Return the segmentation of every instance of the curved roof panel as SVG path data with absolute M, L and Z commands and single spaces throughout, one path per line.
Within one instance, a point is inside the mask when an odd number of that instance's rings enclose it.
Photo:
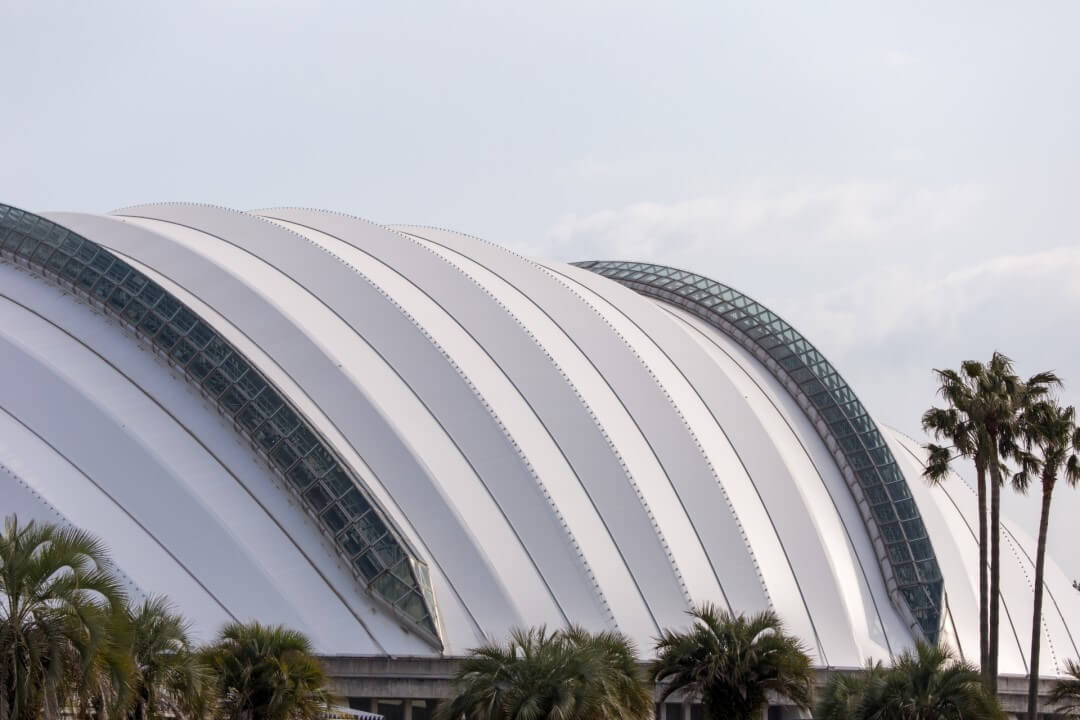
M 943 583 L 933 547 L 905 478 L 875 423 L 844 379 L 814 346 L 784 320 L 753 299 L 732 288 L 697 274 L 664 266 L 642 263 L 587 261 L 576 264 L 646 294 L 683 307 L 751 349 L 759 360 L 789 387 L 839 461 L 878 550 L 878 561 L 898 604 L 908 612 L 929 642 L 936 642 L 942 618 Z
M 646 651 L 661 628 L 683 625 L 691 604 L 711 601 L 744 613 L 773 608 L 808 645 L 820 667 L 856 667 L 936 635 L 968 656 L 978 644 L 971 496 L 961 481 L 934 488 L 922 483 L 918 445 L 877 424 L 818 349 L 758 302 L 707 278 L 653 264 L 539 262 L 469 235 L 433 228 L 381 225 L 329 211 L 281 208 L 246 213 L 203 205 L 163 204 L 128 208 L 106 216 L 66 213 L 39 216 L 0 206 L 0 373 L 23 381 L 0 383 L 0 486 L 22 514 L 81 525 L 104 537 L 135 592 L 168 592 L 206 635 L 227 618 L 258 618 L 304 628 L 324 653 L 369 655 L 456 655 L 515 626 L 569 624 L 623 630 Z M 1003 673 L 1024 673 L 1030 608 L 1031 540 L 1009 523 L 1003 565 Z M 1080 616 L 1080 602 L 1051 557 L 1044 628 L 1050 674 L 1077 652 L 1068 618 Z
M 312 429 L 290 401 L 237 349 L 164 288 L 103 247 L 43 217 L 0 205 L 0 247 L 13 259 L 45 275 L 118 320 L 165 357 L 190 382 L 196 384 L 251 445 L 290 484 L 309 511 L 315 515 L 369 589 L 438 643 L 435 607 L 425 565 L 411 552 L 361 483 L 340 459 L 335 449 Z M 117 448 L 117 440 L 101 439 L 102 446 Z M 98 423 L 87 423 L 92 427 L 105 427 Z

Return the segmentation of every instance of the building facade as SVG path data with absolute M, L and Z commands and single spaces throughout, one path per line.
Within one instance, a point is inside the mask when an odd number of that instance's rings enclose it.
M 244 212 L 203 205 L 159 203 L 98 215 L 0 210 L 0 479 L 6 514 L 78 525 L 104 538 L 133 593 L 167 593 L 206 638 L 229 619 L 281 622 L 305 631 L 331 663 L 411 660 L 429 669 L 517 626 L 612 628 L 628 634 L 647 657 L 660 628 L 684 626 L 690 606 L 707 601 L 744 613 L 772 607 L 805 642 L 822 672 L 891 656 L 922 638 L 945 641 L 968 659 L 979 654 L 974 492 L 958 478 L 937 488 L 923 482 L 920 444 L 876 421 L 817 347 L 763 305 L 722 283 L 686 271 L 644 263 L 588 261 L 572 264 L 530 259 L 475 237 L 433 228 L 379 225 L 338 213 L 292 208 Z M 1008 520 L 1003 535 L 1001 673 L 1025 675 L 1035 543 Z M 1052 556 L 1048 564 L 1042 669 L 1050 678 L 1079 655 L 1071 631 L 1080 601 Z

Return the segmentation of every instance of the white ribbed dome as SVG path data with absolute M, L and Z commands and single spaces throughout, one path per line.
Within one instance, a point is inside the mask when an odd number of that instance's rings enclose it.
M 307 632 L 325 654 L 455 655 L 516 625 L 617 627 L 648 648 L 661 627 L 684 625 L 690 603 L 710 601 L 741 611 L 776 609 L 824 666 L 847 667 L 909 647 L 917 634 L 940 634 L 970 657 L 978 648 L 973 496 L 960 480 L 932 490 L 920 479 L 919 444 L 874 423 L 830 364 L 783 321 L 728 287 L 666 267 L 612 263 L 572 265 L 528 259 L 476 238 L 430 228 L 385 227 L 338 214 L 290 208 L 245 213 L 208 206 L 165 204 L 130 208 L 105 216 L 53 212 L 43 218 L 0 206 L 0 466 L 4 504 L 25 516 L 71 522 L 103 536 L 136 592 L 167 593 L 207 636 L 230 617 L 288 623 Z M 1025 673 L 1034 543 L 1009 523 L 1004 538 L 1001 673 Z M 1047 675 L 1078 654 L 1064 618 L 1080 616 L 1076 593 L 1050 559 L 1045 617 Z

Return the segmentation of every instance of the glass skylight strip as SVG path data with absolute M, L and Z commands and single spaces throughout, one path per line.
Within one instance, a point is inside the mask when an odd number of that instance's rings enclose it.
M 349 564 L 360 583 L 416 629 L 422 637 L 441 649 L 435 605 L 426 565 L 412 553 L 358 478 L 286 397 L 229 342 L 161 286 L 101 246 L 41 217 L 0 203 L 0 257 L 29 267 L 35 274 L 49 278 L 115 318 L 149 344 L 200 389 L 300 499 Z
M 929 642 L 936 642 L 942 619 L 943 581 L 927 532 L 899 467 L 872 419 L 839 373 L 810 342 L 769 309 L 736 290 L 696 274 L 663 266 L 633 263 L 634 279 L 622 276 L 627 263 L 588 261 L 573 264 L 616 281 L 642 294 L 683 307 L 750 349 L 783 384 L 793 393 L 821 435 L 836 456 L 871 537 L 881 539 L 875 546 L 884 577 L 895 582 L 894 602 L 900 610 L 911 617 Z

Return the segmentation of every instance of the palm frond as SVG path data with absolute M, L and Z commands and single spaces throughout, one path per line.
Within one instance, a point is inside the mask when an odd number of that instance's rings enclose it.
M 710 604 L 703 604 L 691 610 L 693 624 L 685 631 L 665 630 L 656 642 L 657 658 L 651 667 L 651 678 L 662 687 L 661 702 L 675 692 L 681 691 L 690 696 L 700 696 L 707 717 L 721 717 L 743 720 L 760 715 L 770 693 L 777 693 L 800 707 L 809 708 L 812 698 L 810 661 L 801 642 L 788 633 L 776 613 L 766 611 L 750 616 L 732 613 Z
M 951 718 L 969 720 L 1001 720 L 1005 717 L 995 699 L 987 690 L 979 673 L 974 667 L 956 660 L 951 651 L 939 646 L 920 643 L 912 650 L 905 651 L 895 658 L 893 666 L 886 668 L 879 663 L 869 662 L 866 670 L 858 675 L 834 674 L 822 697 L 814 716 L 823 720 L 899 720 L 931 718 Z

